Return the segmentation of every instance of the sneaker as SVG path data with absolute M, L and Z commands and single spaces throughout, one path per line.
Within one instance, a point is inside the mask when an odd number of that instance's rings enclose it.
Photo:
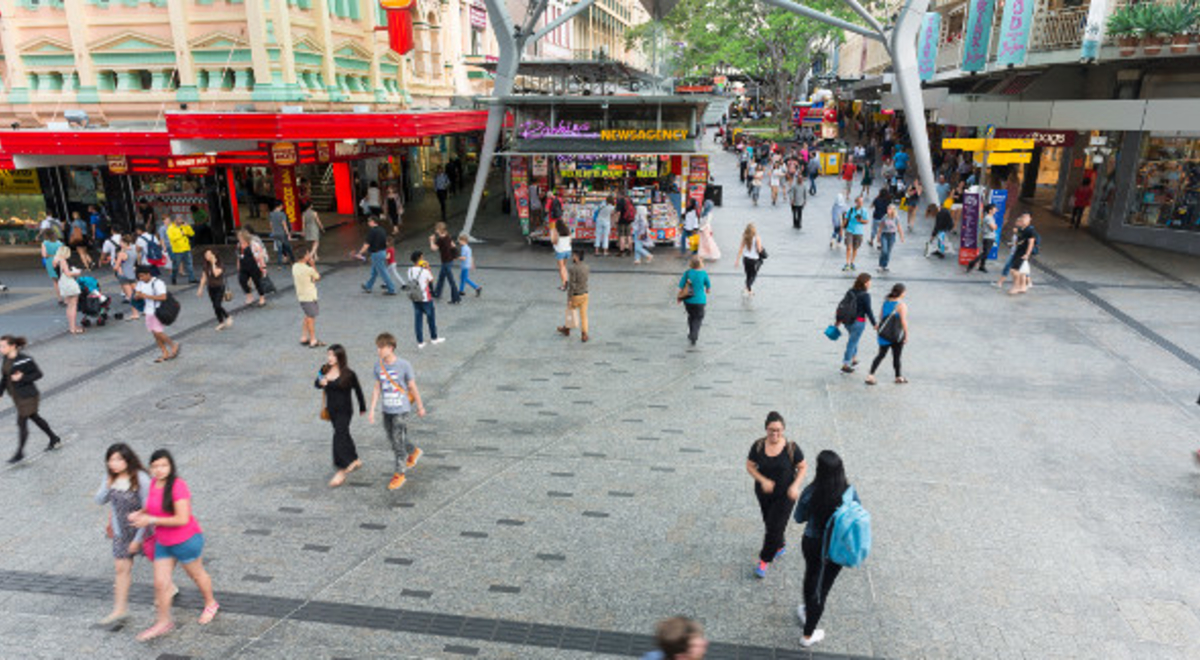
M 439 337 L 441 338 L 432 339 L 430 343 L 433 344 L 440 344 L 446 341 L 447 340 L 443 337 Z
M 51 439 L 45 450 L 46 451 L 53 451 L 59 449 L 62 445 L 62 440 L 59 436 Z
M 426 342 L 419 342 L 417 345 L 418 350 L 419 349 L 421 349 L 425 348 L 426 344 Z
M 372 290 L 364 285 L 362 287 L 361 285 L 362 292 L 366 294 L 370 294 Z
M 482 287 L 478 287 L 475 291 L 475 295 L 476 297 L 480 297 L 482 292 Z
M 785 555 L 786 551 L 786 545 L 783 545 L 777 552 L 774 557 L 776 560 L 780 558 Z
M 824 640 L 824 631 L 821 629 L 815 629 L 811 637 L 802 637 L 800 643 L 803 648 L 808 648 Z
M 395 296 L 398 294 L 394 291 L 386 291 L 382 294 L 385 296 Z
M 852 366 L 844 365 L 841 368 L 841 372 L 847 374 L 852 373 L 854 372 L 854 368 Z
M 402 487 L 406 480 L 406 476 L 403 474 L 396 473 L 391 480 L 388 485 L 388 490 L 393 491 L 398 489 Z
M 407 456 L 406 463 L 407 468 L 412 468 L 416 466 L 422 456 L 423 452 L 420 448 L 416 448 L 414 451 Z
M 850 266 L 849 264 L 845 264 L 842 268 L 842 272 L 846 272 L 850 271 Z
M 757 565 L 754 571 L 755 576 L 761 579 L 765 578 L 769 564 L 766 562 L 760 560 Z

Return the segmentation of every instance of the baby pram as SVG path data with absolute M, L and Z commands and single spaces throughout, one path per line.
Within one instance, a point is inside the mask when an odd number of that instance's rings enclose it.
M 101 291 L 98 281 L 93 277 L 86 275 L 76 278 L 80 288 L 79 303 L 79 312 L 83 316 L 82 325 L 88 328 L 93 322 L 98 326 L 104 326 L 110 313 L 111 299 Z M 118 319 L 123 318 L 122 314 L 118 313 L 114 316 Z

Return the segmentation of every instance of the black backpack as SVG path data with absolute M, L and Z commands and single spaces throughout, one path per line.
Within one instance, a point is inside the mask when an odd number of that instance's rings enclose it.
M 837 306 L 835 313 L 835 322 L 847 326 L 853 323 L 857 319 L 858 303 L 858 299 L 857 292 L 852 289 L 847 291 L 840 303 Z
M 165 326 L 171 325 L 176 321 L 181 310 L 180 302 L 168 291 L 165 299 L 159 303 L 155 310 L 154 316 Z

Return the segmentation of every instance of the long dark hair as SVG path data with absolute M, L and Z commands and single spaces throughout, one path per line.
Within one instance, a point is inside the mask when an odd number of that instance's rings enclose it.
M 348 360 L 346 351 L 343 345 L 335 343 L 329 346 L 328 351 L 334 354 L 339 374 L 337 382 L 341 382 L 351 373 L 348 364 Z M 321 367 L 321 373 L 326 374 L 329 370 L 329 365 L 327 363 Z
M 139 487 L 138 478 L 139 473 L 146 471 L 137 455 L 129 446 L 124 443 L 117 443 L 108 447 L 105 453 L 105 458 L 106 462 L 115 454 L 119 454 L 126 463 L 126 472 L 130 477 L 130 487 L 132 491 L 137 491 Z M 110 479 L 119 476 L 108 469 Z
M 820 524 L 824 524 L 841 503 L 842 497 L 848 486 L 843 463 L 839 455 L 831 450 L 823 450 L 818 454 L 817 461 L 816 474 L 812 485 L 813 491 L 810 509 L 813 519 Z
M 867 291 L 867 283 L 871 282 L 872 276 L 868 273 L 860 273 L 857 277 L 853 285 L 853 290 L 858 291 Z
M 6 334 L 7 335 L 0 336 L 0 340 L 10 345 L 15 347 L 19 350 L 27 345 L 27 341 L 25 337 L 23 337 Z
M 178 476 L 176 472 L 176 465 L 172 455 L 167 449 L 160 449 L 153 452 L 150 457 L 150 463 L 152 464 L 158 460 L 163 458 L 167 459 L 170 465 L 170 470 L 165 480 L 163 492 L 162 508 L 165 513 L 173 515 L 175 512 L 173 497 L 173 487 Z

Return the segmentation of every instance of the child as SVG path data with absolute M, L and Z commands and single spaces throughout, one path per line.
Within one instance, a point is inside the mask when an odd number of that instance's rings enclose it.
M 387 267 L 391 276 L 400 283 L 402 290 L 406 290 L 410 287 L 405 279 L 400 273 L 395 258 L 394 238 L 389 236 L 386 240 L 386 251 Z
M 460 235 L 458 239 L 459 245 L 459 256 L 457 260 L 461 262 L 460 269 L 459 294 L 462 294 L 468 284 L 475 289 L 476 298 L 480 296 L 482 291 L 482 287 L 471 280 L 469 276 L 470 271 L 474 269 L 473 255 L 472 250 L 469 244 L 469 236 L 465 233 Z

